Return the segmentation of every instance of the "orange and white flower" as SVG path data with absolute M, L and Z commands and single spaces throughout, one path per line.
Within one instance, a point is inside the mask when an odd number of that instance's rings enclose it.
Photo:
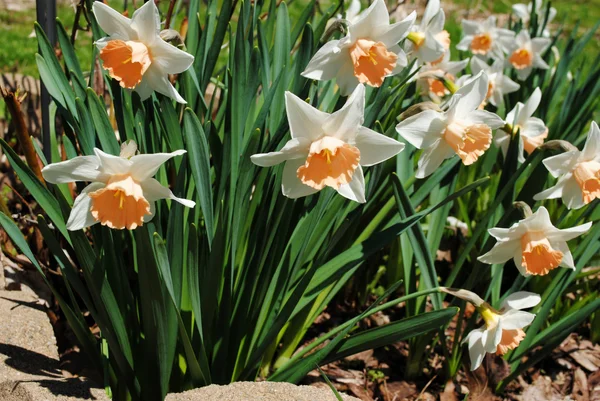
M 396 128 L 399 134 L 416 148 L 424 150 L 419 160 L 416 178 L 423 178 L 433 173 L 441 164 L 444 160 L 457 155 L 462 159 L 463 164 L 468 165 L 472 164 L 489 148 L 492 141 L 492 130 L 504 126 L 504 121 L 494 113 L 478 109 L 485 98 L 488 90 L 488 78 L 484 73 L 480 73 L 469 82 L 458 90 L 450 99 L 446 111 L 426 110 L 399 123 Z
M 81 229 L 100 223 L 114 229 L 134 229 L 153 218 L 155 211 L 155 201 L 162 199 L 171 199 L 189 207 L 195 207 L 195 202 L 177 197 L 166 187 L 153 178 L 160 166 L 172 157 L 184 154 L 186 150 L 179 150 L 171 153 L 141 154 L 135 155 L 138 146 L 132 142 L 122 147 L 120 156 L 111 155 L 94 148 L 95 155 L 79 156 L 67 161 L 50 164 L 42 170 L 43 177 L 48 182 L 57 184 L 81 181 L 91 182 L 75 200 L 66 227 L 72 231 Z
M 568 209 L 578 209 L 588 204 L 595 199 L 600 198 L 600 130 L 596 122 L 592 122 L 583 150 L 574 150 L 544 159 L 543 163 L 553 177 L 558 178 L 556 185 L 534 196 L 534 200 L 561 198 Z
M 535 213 L 516 223 L 511 228 L 493 228 L 487 231 L 498 241 L 491 250 L 477 259 L 488 264 L 497 264 L 504 263 L 512 258 L 520 273 L 525 276 L 534 275 L 546 275 L 552 270 L 560 266 L 575 269 L 573 258 L 566 242 L 583 234 L 589 230 L 592 224 L 591 222 L 567 229 L 558 229 L 552 224 L 546 207 L 540 207 Z
M 542 58 L 541 56 L 551 44 L 551 39 L 538 37 L 532 39 L 527 30 L 521 30 L 517 36 L 510 50 L 510 55 L 507 60 L 512 67 L 516 69 L 518 79 L 522 81 L 528 78 L 534 68 L 546 70 L 550 67 Z
M 450 61 L 450 51 L 447 51 L 439 62 L 433 63 L 427 63 L 421 67 L 416 76 L 417 80 L 417 88 L 420 94 L 429 98 L 437 103 L 441 103 L 443 97 L 451 93 L 444 83 L 444 81 L 449 82 L 454 82 L 457 74 L 465 68 L 469 64 L 469 59 L 458 61 Z
M 318 50 L 302 73 L 304 77 L 316 80 L 326 80 L 335 79 L 342 95 L 347 97 L 361 83 L 375 87 L 379 87 L 387 76 L 395 75 L 408 64 L 405 53 L 397 43 L 405 38 L 416 17 L 414 12 L 404 20 L 394 24 L 389 24 L 389 14 L 384 0 L 375 0 L 371 6 L 361 14 L 348 28 L 348 35 L 340 40 L 331 40 Z
M 441 8 L 439 0 L 429 0 L 425 10 L 420 25 L 415 25 L 407 37 L 405 44 L 405 49 L 410 56 L 416 58 L 422 63 L 438 61 L 450 47 L 450 34 L 444 29 L 445 19 L 445 13 Z
M 515 38 L 515 33 L 510 30 L 496 27 L 496 16 L 491 16 L 483 21 L 478 21 L 462 20 L 463 38 L 456 46 L 457 50 L 468 51 L 477 55 L 500 59 L 504 59 L 504 54 L 509 52 L 510 47 Z
M 442 287 L 441 290 L 451 294 L 474 304 L 485 322 L 484 326 L 473 330 L 465 337 L 462 343 L 467 343 L 471 362 L 471 371 L 476 370 L 481 364 L 487 353 L 502 355 L 506 354 L 509 350 L 515 349 L 525 337 L 524 328 L 532 323 L 536 315 L 522 310 L 534 307 L 541 302 L 541 297 L 537 294 L 529 292 L 517 292 L 510 295 L 502 302 L 500 310 L 496 310 L 474 293 L 464 290 L 447 289 Z
M 514 108 L 507 114 L 506 121 L 507 125 L 505 129 L 499 130 L 494 140 L 496 144 L 502 151 L 505 157 L 508 151 L 511 137 L 519 130 L 520 136 L 518 158 L 520 163 L 525 162 L 524 151 L 530 154 L 538 147 L 543 144 L 548 135 L 548 129 L 543 121 L 536 117 L 532 117 L 539 105 L 541 100 L 541 90 L 537 87 L 525 104 L 518 102 Z
M 136 91 L 143 101 L 151 96 L 154 91 L 161 93 L 181 103 L 186 103 L 168 79 L 168 74 L 176 74 L 184 72 L 193 64 L 194 57 L 161 39 L 160 34 L 160 19 L 158 9 L 153 1 L 149 1 L 133 13 L 131 20 L 100 1 L 94 1 L 93 6 L 93 12 L 99 25 L 109 36 L 94 42 L 100 51 L 103 68 L 108 71 L 109 75 L 118 81 L 121 87 Z
M 520 85 L 512 80 L 503 73 L 504 63 L 502 60 L 495 60 L 492 65 L 488 65 L 485 61 L 477 57 L 473 57 L 471 60 L 471 69 L 475 75 L 483 71 L 484 71 L 488 77 L 488 91 L 486 95 L 486 103 L 490 103 L 497 107 L 501 106 L 504 102 L 504 95 L 517 91 L 520 87 Z
M 359 85 L 341 109 L 332 114 L 321 112 L 291 93 L 286 91 L 286 107 L 291 136 L 292 137 L 280 151 L 253 155 L 251 159 L 254 164 L 265 167 L 269 167 L 285 162 L 282 180 L 282 193 L 289 198 L 298 198 L 313 194 L 326 187 L 331 187 L 344 197 L 361 203 L 365 202 L 365 186 L 362 166 L 371 166 L 382 162 L 398 154 L 405 146 L 400 142 L 362 126 L 364 119 L 365 89 L 364 85 Z

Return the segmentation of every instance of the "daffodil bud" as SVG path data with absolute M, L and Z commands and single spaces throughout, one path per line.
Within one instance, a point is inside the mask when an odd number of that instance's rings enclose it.
M 184 43 L 179 32 L 177 30 L 171 29 L 166 29 L 161 31 L 159 35 L 161 39 L 177 47 L 181 47 Z
M 573 145 L 567 141 L 563 140 L 552 140 L 547 142 L 540 146 L 540 149 L 547 150 L 562 150 L 566 152 L 573 151 L 578 151 L 578 148 Z

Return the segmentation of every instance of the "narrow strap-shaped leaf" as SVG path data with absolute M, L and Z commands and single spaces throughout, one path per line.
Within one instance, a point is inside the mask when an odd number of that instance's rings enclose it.
M 209 147 L 204 130 L 197 117 L 191 109 L 186 109 L 184 113 L 184 126 L 183 130 L 190 159 L 190 166 L 195 183 L 199 201 L 202 211 L 209 243 L 211 245 L 214 234 L 214 211 L 213 213 L 210 156 Z
M 55 226 L 68 241 L 69 237 L 67 232 L 66 225 L 64 220 L 58 203 L 56 199 L 50 192 L 39 180 L 29 168 L 14 151 L 4 140 L 0 139 L 0 145 L 4 151 L 12 167 L 23 183 L 39 205 L 41 206 Z

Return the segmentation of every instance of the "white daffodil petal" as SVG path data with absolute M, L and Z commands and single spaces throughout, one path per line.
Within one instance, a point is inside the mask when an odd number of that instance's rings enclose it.
M 538 107 L 540 103 L 541 99 L 541 90 L 537 86 L 534 91 L 523 107 L 520 111 L 520 120 L 529 119 L 534 113 Z
M 459 50 L 464 51 L 468 51 L 473 40 L 473 36 L 472 35 L 468 35 L 463 37 L 455 47 Z M 480 71 L 473 68 L 472 68 L 473 73 L 476 74 Z M 466 34 L 466 33 L 463 28 L 463 33 Z M 479 58 L 473 58 L 473 60 L 477 59 Z M 473 63 L 472 66 L 473 67 Z
M 470 82 L 459 89 L 455 94 L 455 96 L 461 95 L 460 96 L 453 106 L 455 117 L 463 117 L 468 115 L 478 108 L 486 97 L 488 89 L 488 78 L 485 72 L 481 72 L 470 81 Z
M 523 311 L 515 310 L 511 310 L 501 316 L 502 322 L 502 328 L 505 330 L 510 330 L 521 329 L 531 324 L 535 318 L 535 314 Z
M 527 270 L 522 264 L 523 253 L 522 252 L 522 247 L 518 247 L 513 256 L 513 261 L 518 270 L 519 270 L 520 274 L 526 277 L 530 276 L 530 275 L 527 271 Z
M 571 175 L 569 179 L 565 180 L 562 193 L 562 198 L 563 202 L 567 207 L 569 209 L 579 209 L 586 205 L 583 199 L 583 195 L 580 187 L 575 178 Z
M 547 199 L 555 199 L 563 197 L 563 191 L 566 180 L 562 180 L 564 181 L 559 181 L 556 185 L 549 188 L 534 195 L 533 199 L 537 201 Z
M 355 146 L 360 150 L 360 164 L 363 166 L 371 166 L 382 162 L 398 154 L 404 149 L 405 145 L 389 137 L 385 136 L 365 127 L 360 127 L 355 140 Z
M 506 228 L 495 227 L 488 230 L 489 234 L 491 235 L 498 240 L 500 240 L 513 239 L 511 235 L 511 230 L 508 228 Z
M 502 310 L 514 309 L 519 310 L 532 308 L 540 303 L 541 299 L 540 295 L 530 292 L 523 291 L 519 291 L 509 295 L 504 300 L 501 305 Z
M 446 49 L 444 48 L 443 44 L 439 42 L 431 31 L 427 31 L 425 35 L 426 35 L 425 42 L 417 51 L 418 57 L 424 62 L 433 62 L 437 60 L 444 55 Z
M 99 162 L 99 170 L 103 173 L 110 175 L 116 175 L 123 174 L 128 172 L 132 164 L 130 160 L 109 154 L 104 152 L 97 148 L 93 148 Z
M 330 115 L 320 111 L 290 92 L 285 92 L 285 102 L 291 137 L 294 138 L 307 138 L 312 141 L 316 140 L 324 134 L 322 126 Z
M 476 124 L 484 124 L 488 126 L 492 129 L 496 129 L 501 127 L 505 125 L 505 122 L 497 115 L 493 113 L 483 110 L 475 110 L 470 113 L 468 118 L 472 122 Z
M 484 331 L 482 337 L 482 342 L 485 352 L 490 353 L 495 353 L 497 350 L 497 346 L 501 339 L 501 335 L 500 320 L 496 325 Z M 498 339 L 498 342 L 495 341 Z
M 147 79 L 143 77 L 142 76 L 142 81 L 136 86 L 134 90 L 139 96 L 141 101 L 143 101 L 151 97 L 154 92 L 154 90 L 148 83 Z
M 550 218 L 549 214 L 547 210 L 544 206 L 540 206 L 537 210 L 533 215 L 521 221 L 519 225 L 525 227 L 530 231 L 543 231 L 545 232 L 551 230 L 556 229 L 553 225 Z
M 189 69 L 194 60 L 194 56 L 170 44 L 159 38 L 153 43 L 151 51 L 152 55 L 152 62 L 158 64 L 162 70 L 170 74 L 179 74 Z
M 283 169 L 282 182 L 282 191 L 283 195 L 289 198 L 294 199 L 307 196 L 319 191 L 307 185 L 303 184 L 297 175 L 297 169 L 305 163 L 303 159 L 287 160 Z
M 106 184 L 97 182 L 86 186 L 75 200 L 67 222 L 67 229 L 71 231 L 81 230 L 86 227 L 92 226 L 98 222 L 93 217 L 90 212 L 92 199 L 89 197 L 89 193 L 103 188 Z
M 556 242 L 552 244 L 555 248 L 563 253 L 563 256 L 561 261 L 560 266 L 568 268 L 572 270 L 576 270 L 576 268 L 572 254 L 566 242 Z
M 160 25 L 160 16 L 159 11 L 154 1 L 148 1 L 133 13 L 131 23 L 131 27 L 138 32 L 138 38 L 147 45 L 152 45 L 155 40 L 159 39 Z
M 445 13 L 444 11 L 441 7 L 439 10 L 434 16 L 428 23 L 427 28 L 431 33 L 436 34 L 440 32 L 444 29 L 445 21 Z
M 288 141 L 280 151 L 260 154 L 251 155 L 251 161 L 255 164 L 262 167 L 271 167 L 287 160 L 297 159 L 301 159 L 305 160 L 308 155 L 309 149 L 311 142 L 308 138 L 301 137 L 299 138 L 294 138 Z
M 373 39 L 376 41 L 381 42 L 388 48 L 392 47 L 405 38 L 416 19 L 416 12 L 414 11 L 401 21 L 388 26 L 385 32 L 380 35 L 378 35 Z
M 354 140 L 359 128 L 364 123 L 365 93 L 365 88 L 362 84 L 357 86 L 342 108 L 330 115 L 322 126 L 325 134 L 342 140 L 346 142 L 350 142 Z
M 55 163 L 45 166 L 42 170 L 42 174 L 45 180 L 48 182 L 56 184 L 73 182 L 78 181 L 105 181 L 108 177 L 99 170 L 100 162 L 96 156 L 79 156 L 63 162 Z
M 592 227 L 592 222 L 587 222 L 587 223 L 573 227 L 565 229 L 558 229 L 550 230 L 546 233 L 546 237 L 550 240 L 564 241 L 568 241 L 586 233 Z
M 376 34 L 376 27 L 383 25 L 389 25 L 389 15 L 386 4 L 384 0 L 375 0 L 368 9 L 366 9 L 354 23 L 349 26 L 349 34 L 352 40 L 354 41 L 359 38 L 372 37 Z
M 444 140 L 438 139 L 437 143 L 424 150 L 418 162 L 418 168 L 415 174 L 415 177 L 421 179 L 426 177 L 433 173 L 443 162 L 446 159 L 454 156 L 454 151 Z
M 592 121 L 582 153 L 584 160 L 600 160 L 600 129 L 598 125 L 595 121 Z
M 143 191 L 144 196 L 148 202 L 154 202 L 161 199 L 170 199 L 175 201 L 187 207 L 193 208 L 196 204 L 194 201 L 182 198 L 176 197 L 169 188 L 164 186 L 154 178 L 148 178 L 141 183 Z
M 577 149 L 572 151 L 566 152 L 555 156 L 549 157 L 543 160 L 543 163 L 552 176 L 556 178 L 566 174 L 572 170 L 577 162 L 580 153 Z
M 471 331 L 468 336 L 468 346 L 469 354 L 471 362 L 471 371 L 476 370 L 481 364 L 484 358 L 486 353 L 483 344 L 482 339 L 484 330 L 485 329 L 482 328 Z
M 439 140 L 446 126 L 442 113 L 432 110 L 426 110 L 416 115 L 412 116 L 401 122 L 396 127 L 397 131 L 404 139 L 417 148 L 421 149 L 430 147 L 434 143 Z
M 352 62 L 347 62 L 349 63 L 344 63 L 338 72 L 336 78 L 336 84 L 338 85 L 340 94 L 342 96 L 349 96 L 355 89 L 360 83 L 354 74 L 354 68 Z
M 365 194 L 365 186 L 363 170 L 360 164 L 354 172 L 352 179 L 349 184 L 345 184 L 341 185 L 337 191 L 338 193 L 346 198 L 360 203 L 366 203 Z
M 550 45 L 552 41 L 550 38 L 533 38 L 531 41 L 532 49 L 534 52 L 539 54 L 545 52 L 545 51 Z
M 326 43 L 319 49 L 309 62 L 307 66 L 301 75 L 308 79 L 321 80 L 329 80 L 337 77 L 344 64 L 351 63 L 350 57 L 348 51 L 345 49 L 339 49 L 339 40 L 333 40 Z
M 156 91 L 177 101 L 178 103 L 185 104 L 187 103 L 170 82 L 168 78 L 168 74 L 159 66 L 155 64 L 151 64 L 147 71 L 145 73 L 143 79 L 148 85 Z
M 158 170 L 165 162 L 174 157 L 182 155 L 186 153 L 186 150 L 179 150 L 169 153 L 140 154 L 134 156 L 129 159 L 132 163 L 129 172 L 133 178 L 140 182 L 155 175 Z
M 505 241 L 496 243 L 490 251 L 485 254 L 478 257 L 477 259 L 482 262 L 488 264 L 500 264 L 506 262 L 512 258 L 517 248 L 520 247 L 520 243 L 517 241 Z
M 149 202 L 149 207 L 150 209 L 149 214 L 145 214 L 143 217 L 143 222 L 146 223 L 150 222 L 154 217 L 156 212 L 156 203 L 154 202 Z
M 102 2 L 93 2 L 92 9 L 95 17 L 102 30 L 111 36 L 115 36 L 121 39 L 128 40 L 137 40 L 138 38 L 137 32 L 131 27 L 131 20 Z
M 544 122 L 540 119 L 536 117 L 530 117 L 527 121 L 524 127 L 519 131 L 522 136 L 532 137 L 536 137 L 548 132 L 548 130 Z
M 461 22 L 463 33 L 465 35 L 467 35 L 472 36 L 477 34 L 480 33 L 482 28 L 480 23 L 478 21 L 474 21 L 468 20 L 463 19 Z
M 429 25 L 430 21 L 437 15 L 440 10 L 440 1 L 438 0 L 428 0 L 427 5 L 423 14 L 421 26 L 425 28 Z
M 519 90 L 520 86 L 519 84 L 515 82 L 511 79 L 503 75 L 500 84 L 501 89 L 504 94 L 507 94 L 512 93 L 518 90 Z
M 520 81 L 525 81 L 529 76 L 533 70 L 533 68 L 531 67 L 527 67 L 519 70 L 516 70 L 517 76 Z
M 518 3 L 520 4 L 516 4 L 512 5 L 512 10 L 516 17 L 520 19 L 524 22 L 528 22 L 530 17 L 530 13 L 529 12 L 526 4 L 524 4 Z
M 498 130 L 495 135 L 494 138 L 494 142 L 497 147 L 501 150 L 504 157 L 506 157 L 510 143 L 511 137 L 511 135 L 506 132 L 502 130 Z

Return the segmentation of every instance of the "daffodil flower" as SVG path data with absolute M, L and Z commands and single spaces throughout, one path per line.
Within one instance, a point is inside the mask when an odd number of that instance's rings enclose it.
M 371 166 L 382 162 L 398 154 L 405 147 L 402 143 L 362 126 L 364 119 L 365 87 L 359 84 L 341 109 L 332 114 L 321 112 L 291 93 L 286 91 L 286 107 L 291 136 L 292 137 L 280 151 L 254 155 L 250 157 L 254 164 L 265 167 L 273 166 L 285 162 L 282 180 L 282 193 L 289 198 L 297 198 L 316 193 L 327 186 L 333 188 L 342 196 L 361 203 L 365 202 L 365 186 L 362 166 Z
M 306 78 L 317 80 L 326 80 L 335 79 L 342 95 L 347 97 L 361 83 L 376 87 L 381 86 L 385 77 L 396 74 L 407 65 L 407 59 L 405 54 L 398 44 L 407 34 L 415 19 L 414 12 L 402 21 L 389 25 L 389 14 L 384 0 L 375 0 L 371 6 L 361 14 L 348 28 L 348 35 L 340 40 L 333 40 L 328 42 L 317 51 L 302 74 Z
M 490 66 L 483 60 L 477 57 L 473 57 L 471 60 L 471 69 L 475 75 L 483 71 L 484 71 L 488 77 L 488 90 L 486 96 L 486 101 L 497 107 L 501 106 L 504 102 L 504 95 L 517 91 L 520 87 L 520 85 L 512 80 L 503 73 L 504 62 L 501 60 L 497 60 Z
M 560 266 L 575 269 L 573 258 L 566 242 L 589 231 L 592 222 L 566 229 L 558 229 L 551 222 L 547 209 L 542 206 L 535 213 L 516 223 L 511 228 L 493 228 L 487 231 L 498 241 L 491 250 L 477 259 L 488 264 L 497 264 L 504 263 L 512 258 L 520 273 L 525 276 L 532 275 L 546 275 L 552 270 Z
M 458 155 L 465 165 L 471 165 L 489 148 L 492 140 L 492 130 L 504 126 L 504 121 L 495 114 L 478 109 L 485 98 L 488 90 L 488 78 L 484 73 L 480 73 L 458 91 L 450 98 L 447 111 L 426 110 L 399 123 L 396 128 L 399 134 L 416 148 L 424 150 L 419 160 L 416 178 L 423 178 L 433 173 L 445 159 Z
M 535 200 L 561 198 L 568 209 L 579 209 L 600 196 L 600 130 L 596 122 L 592 122 L 583 150 L 574 150 L 544 159 L 543 163 L 553 177 L 558 178 L 556 185 L 534 196 Z
M 443 97 L 452 93 L 446 86 L 448 82 L 453 83 L 456 79 L 456 75 L 468 65 L 469 59 L 458 61 L 450 61 L 450 53 L 448 50 L 440 61 L 423 65 L 417 74 L 417 87 L 420 94 L 428 97 L 436 103 L 441 103 Z
M 159 12 L 153 0 L 149 1 L 133 13 L 131 20 L 100 1 L 95 1 L 92 8 L 99 25 L 109 36 L 94 42 L 100 51 L 103 68 L 108 71 L 109 75 L 118 81 L 121 87 L 136 91 L 143 101 L 151 96 L 154 90 L 182 103 L 186 103 L 169 81 L 168 74 L 177 74 L 186 70 L 192 65 L 194 57 L 161 39 Z
M 476 370 L 481 364 L 487 353 L 502 355 L 506 354 L 509 350 L 515 349 L 525 337 L 524 328 L 532 323 L 535 318 L 535 314 L 521 310 L 534 307 L 541 302 L 541 297 L 537 294 L 529 292 L 516 292 L 510 295 L 502 302 L 500 310 L 496 310 L 474 293 L 466 290 L 456 290 L 442 287 L 441 290 L 474 304 L 484 321 L 484 326 L 473 330 L 465 337 L 462 343 L 467 343 L 471 362 L 471 371 Z
M 538 147 L 543 144 L 548 135 L 548 129 L 543 121 L 536 117 L 532 117 L 539 105 L 541 100 L 541 91 L 537 87 L 525 104 L 518 102 L 514 108 L 507 114 L 506 121 L 507 125 L 504 129 L 499 130 L 494 140 L 496 144 L 502 151 L 505 157 L 508 151 L 510 139 L 518 130 L 520 134 L 520 140 L 518 146 L 518 162 L 525 162 L 524 151 L 530 154 Z
M 67 161 L 50 164 L 42 170 L 43 177 L 48 182 L 57 184 L 81 181 L 91 182 L 76 198 L 67 223 L 67 228 L 72 231 L 81 229 L 99 223 L 114 229 L 134 229 L 153 218 L 155 211 L 155 201 L 162 199 L 171 199 L 189 207 L 195 207 L 195 202 L 177 197 L 166 187 L 153 178 L 160 166 L 172 157 L 184 154 L 186 150 L 179 150 L 171 153 L 141 154 L 135 155 L 138 146 L 131 142 L 122 148 L 120 156 L 111 155 L 94 148 L 95 155 L 79 156 Z
M 407 36 L 408 41 L 405 44 L 406 51 L 423 63 L 439 60 L 450 47 L 450 37 L 448 32 L 444 30 L 445 16 L 443 9 L 441 9 L 439 0 L 430 0 L 428 2 L 420 24 L 415 26 Z
M 550 37 L 550 32 L 548 27 L 557 14 L 557 10 L 553 7 L 550 7 L 547 20 L 546 20 L 546 11 L 547 7 L 542 0 L 540 0 L 535 2 L 536 6 L 536 13 L 538 20 L 538 35 L 540 34 L 545 37 Z M 512 5 L 512 10 L 516 17 L 521 20 L 525 24 L 529 24 L 533 8 L 533 1 L 527 4 L 519 3 Z M 541 31 L 544 24 L 545 28 Z
M 531 38 L 527 30 L 522 30 L 516 37 L 509 56 L 508 61 L 516 70 L 518 79 L 522 81 L 526 80 L 535 68 L 546 70 L 550 67 L 542 58 L 541 56 L 551 44 L 551 39 L 547 38 Z
M 457 50 L 470 51 L 474 54 L 489 57 L 502 59 L 509 50 L 512 42 L 514 41 L 515 33 L 510 30 L 496 27 L 496 16 L 490 16 L 484 21 L 478 21 L 462 20 L 463 38 L 456 46 Z

